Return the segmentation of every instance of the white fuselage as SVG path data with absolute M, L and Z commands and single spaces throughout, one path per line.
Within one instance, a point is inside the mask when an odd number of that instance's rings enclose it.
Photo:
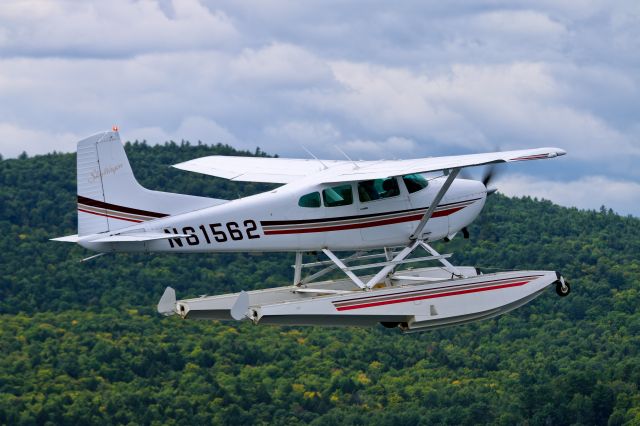
M 101 252 L 118 251 L 178 252 L 257 252 L 284 251 L 355 250 L 406 245 L 420 220 L 444 183 L 444 177 L 430 180 L 428 186 L 410 194 L 401 177 L 397 179 L 400 194 L 387 198 L 364 202 L 358 198 L 357 182 L 348 183 L 356 195 L 350 205 L 328 207 L 323 203 L 318 207 L 301 207 L 298 202 L 303 195 L 335 186 L 331 184 L 288 184 L 271 191 L 227 202 L 223 204 L 186 213 L 169 216 L 141 223 L 119 230 L 123 234 L 130 232 L 160 232 L 192 235 L 188 238 L 183 237 L 135 243 L 95 243 L 85 239 L 78 242 L 84 247 Z M 420 238 L 426 241 L 435 241 L 454 234 L 471 223 L 482 210 L 486 197 L 486 188 L 481 182 L 456 178 L 427 224 Z

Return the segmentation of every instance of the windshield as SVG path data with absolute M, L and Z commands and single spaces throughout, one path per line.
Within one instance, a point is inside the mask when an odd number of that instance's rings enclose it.
M 421 190 L 428 186 L 428 181 L 423 175 L 419 174 L 411 174 L 403 176 L 403 180 L 407 189 L 409 193 L 413 193 Z

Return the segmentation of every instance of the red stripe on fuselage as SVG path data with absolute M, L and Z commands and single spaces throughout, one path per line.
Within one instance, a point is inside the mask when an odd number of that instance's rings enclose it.
M 306 228 L 275 230 L 265 230 L 263 234 L 268 235 L 291 234 L 323 232 L 343 230 L 356 229 L 380 226 L 421 220 L 424 215 L 425 214 L 421 213 L 397 218 L 385 219 L 368 222 L 357 223 L 353 224 L 337 225 L 322 226 L 315 228 Z M 463 206 L 434 212 L 432 218 L 447 216 L 461 210 L 467 206 Z
M 342 311 L 366 308 L 391 304 L 403 303 L 408 302 L 429 299 L 452 296 L 500 289 L 521 286 L 531 282 L 529 281 L 521 281 L 518 282 L 493 286 L 461 290 L 452 291 L 435 294 L 402 298 L 376 302 L 372 302 L 356 305 L 345 306 L 336 308 L 338 311 Z

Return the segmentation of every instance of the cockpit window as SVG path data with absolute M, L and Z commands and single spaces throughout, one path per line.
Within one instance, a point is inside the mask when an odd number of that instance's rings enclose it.
M 358 183 L 358 193 L 360 202 L 366 202 L 397 196 L 400 194 L 399 186 L 395 177 L 390 178 L 363 181 Z
M 428 182 L 426 178 L 420 174 L 411 174 L 403 176 L 403 180 L 406 186 L 409 193 L 413 193 L 421 190 L 428 186 Z
M 299 207 L 316 208 L 321 206 L 320 195 L 318 191 L 301 196 L 298 203 Z
M 325 207 L 333 207 L 340 206 L 349 205 L 353 203 L 353 198 L 352 189 L 350 184 L 346 184 L 328 188 L 322 191 L 324 203 Z

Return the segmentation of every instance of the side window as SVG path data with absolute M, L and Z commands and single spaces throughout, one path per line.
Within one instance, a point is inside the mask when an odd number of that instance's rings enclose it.
M 400 194 L 399 186 L 395 177 L 390 178 L 364 181 L 358 183 L 358 190 L 359 200 L 362 202 L 366 202 L 397 196 Z
M 407 189 L 409 193 L 413 193 L 421 190 L 428 186 L 428 182 L 426 178 L 420 174 L 412 174 L 403 176 L 403 180 Z
M 350 184 L 346 184 L 328 188 L 322 192 L 325 207 L 333 207 L 340 206 L 349 205 L 353 203 L 353 198 L 352 189 Z
M 300 207 L 315 208 L 320 207 L 321 205 L 320 195 L 319 192 L 313 192 L 300 197 L 298 204 Z

